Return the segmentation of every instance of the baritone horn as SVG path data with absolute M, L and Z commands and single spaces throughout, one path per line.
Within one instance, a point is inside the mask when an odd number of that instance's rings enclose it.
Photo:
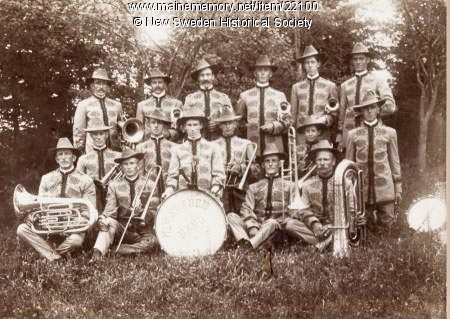
M 240 160 L 236 163 L 240 164 L 244 163 L 247 152 L 249 146 L 252 146 L 253 149 L 250 158 L 239 183 L 237 183 L 239 176 L 234 174 L 228 173 L 227 177 L 226 178 L 226 186 L 229 187 L 235 187 L 240 190 L 244 190 L 245 183 L 251 167 L 251 165 L 254 160 L 256 156 L 257 149 L 257 145 L 255 142 L 251 142 L 246 145 L 246 146 L 243 153 L 242 154 Z M 230 163 L 226 164 L 229 166 Z
M 325 106 L 325 112 L 326 114 L 330 114 L 335 112 L 338 111 L 339 107 L 339 101 L 335 98 L 330 98 Z
M 29 218 L 31 222 L 31 228 L 34 233 L 39 234 L 55 234 L 59 233 L 63 234 L 78 233 L 87 231 L 96 223 L 98 216 L 97 210 L 89 200 L 82 198 L 69 198 L 41 197 L 28 193 L 23 185 L 18 184 L 14 190 L 13 201 L 14 209 L 19 219 Z

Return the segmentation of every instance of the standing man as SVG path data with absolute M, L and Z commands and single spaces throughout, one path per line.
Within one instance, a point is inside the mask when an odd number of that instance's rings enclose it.
M 395 205 L 399 204 L 402 198 L 401 170 L 398 149 L 396 130 L 384 125 L 378 120 L 381 106 L 385 104 L 384 100 L 379 100 L 374 91 L 367 91 L 360 104 L 353 107 L 354 111 L 362 113 L 363 122 L 361 126 L 348 132 L 347 139 L 346 154 L 346 158 L 356 162 L 363 170 L 365 174 L 365 200 L 369 215 L 372 219 L 373 225 L 378 223 L 383 227 L 390 228 L 395 221 Z
M 164 138 L 163 132 L 168 128 L 171 122 L 167 115 L 162 110 L 155 108 L 147 114 L 147 121 L 150 131 L 149 137 L 145 142 L 141 143 L 136 146 L 136 151 L 144 153 L 144 172 L 147 173 L 152 166 L 157 165 L 162 168 L 161 178 L 159 179 L 157 191 L 157 197 L 161 197 L 165 190 L 165 183 L 167 178 L 172 149 L 177 145 Z M 156 179 L 156 170 L 154 169 L 152 179 Z
M 305 233 L 308 234 L 308 229 L 299 221 L 291 217 L 299 212 L 288 209 L 290 202 L 290 195 L 294 186 L 287 181 L 282 181 L 280 174 L 281 165 L 280 160 L 286 158 L 286 154 L 281 152 L 272 144 L 268 144 L 263 154 L 263 164 L 265 176 L 259 181 L 250 185 L 246 193 L 245 198 L 240 210 L 240 215 L 233 213 L 227 215 L 228 221 L 232 232 L 237 242 L 250 243 L 253 248 L 257 248 L 272 237 L 276 230 L 282 230 L 295 237 L 302 239 Z
M 121 145 L 118 133 L 117 123 L 121 119 L 123 112 L 121 103 L 117 101 L 107 97 L 113 82 L 109 77 L 105 69 L 99 68 L 94 71 L 92 77 L 88 79 L 92 92 L 92 96 L 79 102 L 74 115 L 73 134 L 74 146 L 83 152 L 88 153 L 92 151 L 93 142 L 91 136 L 86 136 L 85 128 L 90 128 L 94 119 L 103 121 L 104 126 L 111 126 L 107 142 L 107 146 L 116 151 L 120 151 Z
M 89 134 L 93 141 L 92 151 L 81 156 L 78 160 L 77 165 L 77 169 L 81 172 L 88 175 L 95 181 L 101 181 L 104 176 L 115 166 L 114 160 L 120 156 L 119 152 L 114 151 L 107 147 L 106 143 L 109 135 L 109 131 L 113 127 L 104 125 L 100 119 L 93 119 L 90 127 L 83 130 Z M 106 189 L 103 189 L 103 186 L 96 182 L 98 186 L 96 189 L 97 199 L 97 209 L 102 212 L 105 204 L 106 196 Z
M 332 110 L 327 107 L 329 100 L 334 99 L 337 103 L 338 95 L 336 84 L 320 76 L 319 71 L 321 64 L 321 59 L 322 55 L 311 45 L 306 47 L 302 56 L 298 58 L 306 72 L 306 79 L 294 84 L 291 91 L 291 101 L 292 111 L 295 121 L 295 125 L 297 128 L 301 126 L 307 117 L 312 115 L 324 117 L 324 121 L 327 127 L 331 127 L 336 120 L 337 116 L 337 110 Z M 304 136 L 299 133 L 298 142 L 304 143 Z M 323 135 L 329 135 L 329 133 Z
M 182 116 L 178 121 L 180 126 L 184 126 L 188 138 L 181 144 L 174 147 L 172 153 L 166 183 L 166 188 L 163 199 L 177 190 L 188 188 L 203 190 L 220 199 L 222 196 L 225 180 L 224 161 L 222 154 L 216 144 L 208 141 L 202 137 L 201 132 L 207 120 L 202 110 L 196 107 L 192 107 L 184 111 Z
M 337 139 L 340 151 L 345 147 L 348 131 L 356 127 L 356 115 L 353 109 L 353 105 L 360 105 L 363 94 L 368 90 L 374 91 L 385 103 L 381 107 L 381 116 L 385 116 L 396 112 L 396 106 L 392 91 L 387 81 L 374 73 L 368 71 L 367 67 L 370 60 L 370 54 L 367 48 L 361 43 L 356 43 L 350 55 L 353 68 L 355 75 L 343 83 L 342 82 L 340 93 L 340 103 L 338 127 L 339 133 Z
M 218 138 L 220 135 L 217 125 L 215 122 L 219 114 L 219 109 L 220 105 L 232 105 L 229 97 L 224 93 L 217 91 L 214 87 L 215 74 L 218 72 L 218 65 L 212 65 L 204 59 L 201 59 L 198 63 L 195 69 L 191 74 L 192 79 L 197 82 L 199 86 L 199 90 L 186 96 L 183 108 L 183 111 L 195 107 L 203 111 L 206 117 L 206 124 L 203 130 L 202 134 L 206 140 L 210 141 Z
M 60 138 L 57 143 L 55 150 L 55 159 L 59 166 L 59 168 L 43 176 L 39 188 L 38 197 L 84 198 L 90 201 L 95 209 L 96 204 L 95 187 L 92 179 L 88 176 L 78 171 L 74 166 L 77 151 L 68 138 Z M 44 237 L 33 232 L 31 226 L 35 221 L 29 215 L 24 217 L 24 222 L 18 226 L 17 235 L 23 240 L 30 245 L 43 257 L 50 261 L 61 259 L 63 255 L 67 255 L 76 250 L 80 249 L 83 243 L 85 236 L 85 232 L 81 233 L 73 233 L 69 235 L 59 234 L 65 239 L 55 250 L 52 246 Z
M 110 183 L 108 190 L 105 208 L 98 221 L 99 233 L 93 249 L 93 260 L 105 255 L 116 238 L 118 239 L 122 235 L 133 208 L 133 204 L 136 206 L 135 217 L 140 216 L 150 193 L 154 186 L 153 182 L 149 180 L 145 183 L 146 178 L 139 173 L 139 161 L 143 158 L 144 154 L 136 152 L 130 149 L 125 149 L 119 158 L 115 159 L 115 162 L 120 164 L 125 176 Z M 139 220 L 135 219 L 131 222 L 124 239 L 123 243 L 117 253 L 121 255 L 137 254 L 146 252 L 152 247 L 156 240 L 152 230 L 152 221 L 150 220 L 156 213 L 148 211 L 145 225 L 142 225 Z M 135 197 L 143 190 L 140 198 Z
M 214 141 L 221 151 L 222 156 L 225 160 L 226 183 L 233 181 L 233 179 L 238 184 L 242 178 L 254 150 L 254 147 L 249 140 L 241 138 L 236 136 L 238 121 L 241 117 L 235 114 L 235 113 L 231 105 L 222 105 L 219 117 L 216 121 L 218 123 L 222 136 Z M 225 211 L 226 213 L 239 211 L 243 200 L 243 193 L 237 189 L 237 184 L 235 185 L 225 185 L 223 200 Z
M 147 99 L 138 103 L 136 113 L 136 117 L 144 123 L 145 130 L 144 141 L 150 137 L 151 133 L 150 125 L 148 119 L 150 113 L 156 109 L 162 111 L 170 120 L 171 114 L 173 109 L 182 109 L 182 102 L 175 98 L 167 94 L 168 85 L 171 81 L 171 77 L 164 73 L 159 69 L 155 69 L 150 72 L 150 76 L 145 79 L 145 83 L 151 86 L 151 96 Z M 167 127 L 164 131 L 164 137 L 172 141 L 176 141 L 179 137 L 179 132 L 174 128 Z
M 270 87 L 270 79 L 276 68 L 271 62 L 267 55 L 261 55 L 256 61 L 254 68 L 254 74 L 256 81 L 256 86 L 248 90 L 241 93 L 237 104 L 236 111 L 238 115 L 242 116 L 246 126 L 246 138 L 256 143 L 258 148 L 257 155 L 261 156 L 264 152 L 266 145 L 274 143 L 279 150 L 284 150 L 282 134 L 291 123 L 292 119 L 289 114 L 280 118 L 279 110 L 282 103 L 287 107 L 288 105 L 286 97 L 284 93 Z

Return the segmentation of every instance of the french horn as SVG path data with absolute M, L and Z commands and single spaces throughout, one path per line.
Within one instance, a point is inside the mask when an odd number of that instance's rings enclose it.
M 97 210 L 89 200 L 81 198 L 69 198 L 41 197 L 28 193 L 24 186 L 20 184 L 16 186 L 13 197 L 13 201 L 14 209 L 19 219 L 28 218 L 31 222 L 31 228 L 34 233 L 39 234 L 52 234 L 59 233 L 63 234 L 78 233 L 87 231 L 96 223 L 98 216 Z

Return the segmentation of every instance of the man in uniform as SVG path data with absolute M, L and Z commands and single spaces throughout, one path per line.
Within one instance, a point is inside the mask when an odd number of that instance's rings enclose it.
M 221 198 L 225 181 L 224 160 L 220 150 L 217 145 L 204 139 L 200 133 L 206 121 L 205 115 L 201 109 L 194 107 L 184 111 L 182 116 L 178 121 L 180 126 L 184 126 L 188 138 L 181 144 L 174 147 L 172 153 L 166 183 L 166 188 L 163 199 L 177 190 L 188 188 L 203 190 L 210 193 L 217 198 Z
M 172 149 L 178 144 L 171 142 L 164 137 L 163 133 L 165 129 L 167 129 L 171 122 L 166 113 L 159 109 L 154 109 L 147 114 L 147 122 L 150 130 L 150 134 L 148 140 L 136 146 L 136 151 L 144 153 L 144 163 L 143 167 L 146 174 L 152 166 L 157 165 L 162 168 L 161 178 L 159 180 L 157 188 L 158 192 L 156 197 L 161 197 L 165 190 L 165 182 L 167 178 Z M 152 179 L 155 180 L 157 170 L 153 169 Z
M 319 69 L 321 64 L 319 59 L 322 55 L 311 45 L 306 47 L 302 56 L 298 58 L 306 72 L 306 79 L 294 84 L 291 91 L 291 101 L 292 111 L 295 121 L 295 125 L 297 128 L 301 126 L 307 117 L 312 115 L 325 117 L 324 121 L 327 127 L 331 127 L 337 117 L 337 110 L 332 110 L 328 108 L 328 104 L 331 98 L 337 101 L 338 97 L 336 84 L 324 78 L 319 75 Z M 297 139 L 297 143 L 300 144 L 304 143 L 304 136 L 300 133 Z M 323 134 L 325 138 L 329 138 L 328 134 Z
M 107 143 L 108 147 L 116 151 L 120 151 L 121 145 L 118 133 L 117 124 L 122 117 L 123 112 L 121 103 L 111 98 L 107 97 L 113 82 L 109 77 L 105 69 L 99 68 L 94 71 L 92 76 L 89 80 L 92 92 L 92 96 L 79 102 L 74 115 L 73 134 L 74 146 L 83 152 L 88 153 L 92 151 L 93 142 L 91 136 L 86 136 L 84 129 L 91 127 L 93 121 L 101 120 L 105 126 L 111 126 Z
M 106 142 L 109 134 L 109 130 L 113 127 L 104 125 L 100 119 L 93 119 L 92 122 L 91 127 L 83 130 L 88 133 L 89 133 L 93 141 L 92 151 L 81 156 L 78 160 L 77 165 L 77 169 L 81 172 L 91 177 L 95 181 L 101 181 L 106 174 L 115 166 L 114 160 L 120 156 L 119 152 L 114 151 L 107 147 Z M 103 189 L 103 186 L 96 182 L 98 186 L 96 190 L 97 196 L 97 209 L 101 212 L 104 208 L 106 196 L 106 189 Z
M 194 71 L 190 76 L 199 84 L 199 90 L 192 93 L 186 96 L 184 105 L 183 106 L 183 111 L 195 107 L 201 109 L 204 113 L 206 117 L 206 124 L 203 130 L 202 134 L 206 140 L 210 141 L 218 138 L 221 135 L 215 122 L 219 114 L 219 109 L 220 105 L 232 105 L 229 97 L 224 93 L 217 91 L 214 87 L 215 74 L 218 70 L 218 65 L 212 65 L 204 59 L 201 59 L 198 63 Z
M 223 105 L 219 116 L 216 120 L 222 133 L 222 136 L 214 141 L 220 149 L 225 160 L 225 171 L 227 178 L 226 183 L 232 182 L 239 183 L 242 178 L 254 150 L 254 147 L 249 140 L 241 138 L 236 136 L 236 130 L 238 125 L 238 121 L 241 117 L 235 114 L 235 113 L 231 105 Z M 226 213 L 239 211 L 243 198 L 242 191 L 238 191 L 237 185 L 225 185 L 223 200 L 225 211 Z
M 367 48 L 361 43 L 356 43 L 350 55 L 355 75 L 341 84 L 340 95 L 340 103 L 338 127 L 340 134 L 337 138 L 339 145 L 339 149 L 342 151 L 346 144 L 347 135 L 349 131 L 357 126 L 356 119 L 356 115 L 353 109 L 353 105 L 359 105 L 364 92 L 370 89 L 386 102 L 381 107 L 381 116 L 389 115 L 396 111 L 396 106 L 392 91 L 386 79 L 382 78 L 375 73 L 368 71 L 367 67 L 370 60 L 370 54 Z
M 233 213 L 227 215 L 229 224 L 232 232 L 237 241 L 245 244 L 249 242 L 253 248 L 257 248 L 272 237 L 276 230 L 282 230 L 297 238 L 303 239 L 305 234 L 309 237 L 309 231 L 304 224 L 292 217 L 297 214 L 297 210 L 288 209 L 290 203 L 290 196 L 294 186 L 287 181 L 282 181 L 280 174 L 281 164 L 279 159 L 286 158 L 285 154 L 281 152 L 272 144 L 268 144 L 263 154 L 263 164 L 265 177 L 259 181 L 250 185 L 246 193 L 245 199 L 240 210 L 240 215 Z M 310 239 L 307 236 L 305 240 Z
M 162 111 L 170 120 L 173 109 L 181 110 L 182 106 L 182 102 L 179 100 L 167 94 L 167 87 L 171 80 L 170 76 L 169 76 L 158 69 L 153 69 L 149 77 L 145 79 L 146 84 L 150 85 L 151 89 L 151 96 L 147 99 L 138 103 L 136 114 L 136 118 L 140 120 L 144 123 L 145 130 L 144 141 L 148 139 L 152 133 L 148 119 L 149 114 L 156 109 Z M 179 137 L 179 132 L 173 127 L 167 127 L 164 131 L 164 137 L 172 141 L 176 141 Z
M 39 188 L 39 197 L 82 198 L 89 200 L 95 209 L 96 202 L 95 187 L 93 182 L 90 177 L 78 171 L 74 166 L 77 151 L 68 138 L 60 138 L 55 149 L 55 158 L 59 168 L 43 176 Z M 30 245 L 43 257 L 50 261 L 61 259 L 63 255 L 67 255 L 72 252 L 81 248 L 85 237 L 85 233 L 74 233 L 64 236 L 63 242 L 54 249 L 49 242 L 45 240 L 42 236 L 33 232 L 31 226 L 35 221 L 29 215 L 24 217 L 24 223 L 20 224 L 17 231 L 19 237 Z
M 384 227 L 390 228 L 395 221 L 395 205 L 399 204 L 402 198 L 401 172 L 396 130 L 382 124 L 378 119 L 381 105 L 385 104 L 384 100 L 379 100 L 374 91 L 367 91 L 360 104 L 353 107 L 354 111 L 362 113 L 363 122 L 361 126 L 348 132 L 346 150 L 346 158 L 356 162 L 365 173 L 365 198 L 366 206 L 373 223 L 375 224 L 379 223 Z
M 242 116 L 246 129 L 246 138 L 257 144 L 257 156 L 263 155 L 266 144 L 275 144 L 279 150 L 283 150 L 283 139 L 281 134 L 286 131 L 287 127 L 292 124 L 292 117 L 288 114 L 281 117 L 279 113 L 280 106 L 282 103 L 288 108 L 287 98 L 283 92 L 271 88 L 269 82 L 273 72 L 276 70 L 276 66 L 272 64 L 268 56 L 262 54 L 256 61 L 254 68 L 254 74 L 256 81 L 256 86 L 248 90 L 241 93 L 236 108 L 236 113 Z
M 120 163 L 124 175 L 122 178 L 113 181 L 109 184 L 105 208 L 98 221 L 99 233 L 94 246 L 93 255 L 94 260 L 106 254 L 113 243 L 115 238 L 119 238 L 123 233 L 126 224 L 134 207 L 136 208 L 134 216 L 138 218 L 141 214 L 150 193 L 155 184 L 149 179 L 146 184 L 146 178 L 139 173 L 139 162 L 144 156 L 143 152 L 142 154 L 130 149 L 126 149 L 122 152 L 121 157 L 115 159 L 115 163 Z M 117 253 L 121 255 L 137 254 L 147 252 L 155 243 L 155 237 L 152 231 L 152 223 L 151 219 L 154 215 L 154 212 L 148 212 L 144 224 L 137 218 L 133 219 L 125 235 L 124 240 Z M 135 197 L 142 193 L 140 198 Z

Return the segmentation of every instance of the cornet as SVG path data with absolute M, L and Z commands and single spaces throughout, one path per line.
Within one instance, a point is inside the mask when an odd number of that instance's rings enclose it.
M 330 98 L 325 106 L 325 112 L 326 114 L 330 114 L 335 112 L 338 111 L 339 107 L 339 103 L 337 99 L 333 98 Z
M 182 116 L 182 112 L 181 108 L 177 107 L 172 108 L 172 109 L 170 113 L 171 127 L 172 129 L 176 129 L 177 127 L 177 120 Z
M 281 122 L 282 121 L 284 120 L 286 116 L 288 116 L 291 112 L 291 107 L 290 103 L 284 101 L 280 103 L 277 110 L 277 120 Z

